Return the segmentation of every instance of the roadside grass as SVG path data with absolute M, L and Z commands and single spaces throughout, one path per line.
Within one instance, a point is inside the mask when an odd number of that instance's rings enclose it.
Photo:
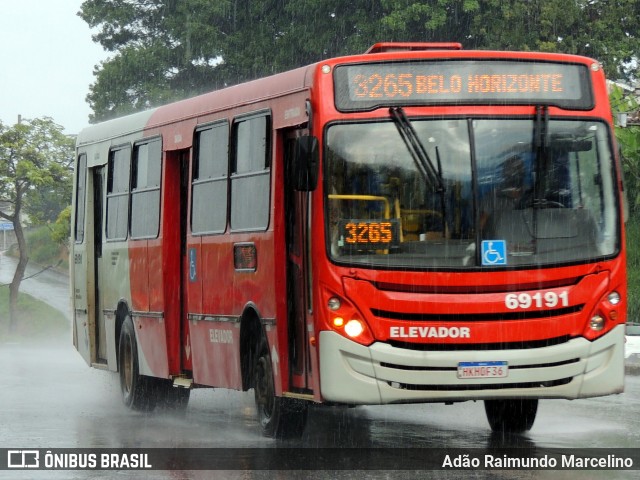
M 64 272 L 68 272 L 68 248 L 53 241 L 51 229 L 47 226 L 39 226 L 41 227 L 31 228 L 26 232 L 25 236 L 28 248 L 29 259 L 32 266 L 36 264 L 43 267 L 52 265 L 54 269 Z M 10 246 L 6 254 L 16 258 L 20 257 L 16 242 Z
M 71 327 L 68 321 L 62 313 L 43 302 L 25 293 L 20 293 L 18 300 L 18 311 L 19 319 L 13 331 L 9 330 L 9 286 L 0 286 L 0 343 L 20 341 L 36 341 L 55 340 L 69 337 Z

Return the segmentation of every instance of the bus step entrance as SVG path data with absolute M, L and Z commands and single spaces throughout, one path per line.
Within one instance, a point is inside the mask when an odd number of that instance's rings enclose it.
M 173 380 L 173 386 L 176 387 L 185 388 L 189 389 L 192 387 L 193 381 L 191 378 L 183 377 L 175 377 Z

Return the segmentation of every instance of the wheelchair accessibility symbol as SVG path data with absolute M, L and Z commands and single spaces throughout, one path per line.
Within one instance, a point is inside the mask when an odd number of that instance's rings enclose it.
M 481 243 L 482 266 L 494 266 L 507 265 L 506 250 L 506 240 L 486 240 Z

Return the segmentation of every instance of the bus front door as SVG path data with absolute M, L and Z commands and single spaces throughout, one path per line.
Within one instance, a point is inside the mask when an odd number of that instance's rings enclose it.
M 94 360 L 98 363 L 106 363 L 107 359 L 107 342 L 105 324 L 105 319 L 103 311 L 102 298 L 100 289 L 103 258 L 102 252 L 104 224 L 103 215 L 103 205 L 104 167 L 97 167 L 90 170 L 92 172 L 93 194 L 93 219 L 94 253 L 93 257 L 94 269 L 94 281 L 92 282 L 94 289 L 94 320 L 96 354 Z
M 288 335 L 289 343 L 288 348 L 290 383 L 291 387 L 299 392 L 309 393 L 313 390 L 311 360 L 309 349 L 309 326 L 312 325 L 309 287 L 310 283 L 308 241 L 308 208 L 309 202 L 308 193 L 294 190 L 289 179 L 290 167 L 286 168 L 285 193 L 285 201 L 287 261 Z M 286 158 L 285 162 L 288 167 L 292 161 L 293 137 L 286 140 Z

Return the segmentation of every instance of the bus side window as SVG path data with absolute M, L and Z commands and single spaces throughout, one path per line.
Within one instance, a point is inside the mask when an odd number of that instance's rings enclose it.
M 107 195 L 107 215 L 106 235 L 109 240 L 122 240 L 127 239 L 129 202 L 129 188 L 131 153 L 131 149 L 129 145 L 110 151 L 108 166 Z
M 86 198 L 86 184 L 87 162 L 86 153 L 79 156 L 77 164 L 77 173 L 76 177 L 77 181 L 75 203 L 75 214 L 74 237 L 76 243 L 83 243 L 84 239 Z
M 223 233 L 226 227 L 227 219 L 228 165 L 229 124 L 225 122 L 206 127 L 196 132 L 194 163 L 192 178 L 192 202 L 191 225 L 192 232 L 196 234 L 209 233 Z
M 231 166 L 231 228 L 235 231 L 256 231 L 265 230 L 269 225 L 270 197 L 271 135 L 270 116 L 265 112 L 237 119 L 233 125 L 232 140 L 232 146 L 233 156 Z
M 160 212 L 160 185 L 162 161 L 162 151 L 161 142 L 159 138 L 135 145 L 132 169 L 131 204 L 131 238 L 153 238 L 158 237 Z

